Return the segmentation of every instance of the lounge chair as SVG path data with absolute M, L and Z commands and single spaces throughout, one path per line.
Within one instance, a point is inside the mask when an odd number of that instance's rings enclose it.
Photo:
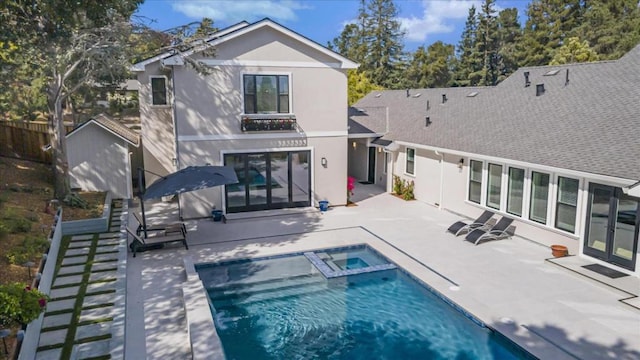
M 495 213 L 491 211 L 486 210 L 475 220 L 471 223 L 466 223 L 462 221 L 458 221 L 451 225 L 447 230 L 448 232 L 452 233 L 456 236 L 461 234 L 468 233 L 477 228 L 486 227 L 488 223 Z
M 161 231 L 168 235 L 168 234 L 182 232 L 186 236 L 187 231 L 184 223 L 180 222 L 176 222 L 168 224 L 158 225 L 151 226 L 147 225 L 146 232 L 156 232 Z M 138 226 L 136 230 L 136 233 L 139 237 L 144 230 L 143 222 L 137 213 L 133 212 L 134 217 L 138 223 Z
M 146 238 L 141 237 L 127 227 L 127 231 L 134 239 L 129 246 L 133 253 L 133 257 L 135 257 L 137 252 L 154 249 L 162 248 L 165 244 L 169 243 L 178 242 L 182 242 L 186 249 L 188 250 L 188 245 L 186 239 L 186 233 L 182 232 L 182 231 L 165 234 L 160 234 Z
M 502 217 L 498 222 L 489 229 L 485 228 L 477 228 L 471 231 L 465 238 L 465 240 L 473 243 L 476 245 L 482 241 L 486 241 L 512 237 L 515 232 L 515 227 L 510 225 L 513 221 L 513 219 L 506 217 Z

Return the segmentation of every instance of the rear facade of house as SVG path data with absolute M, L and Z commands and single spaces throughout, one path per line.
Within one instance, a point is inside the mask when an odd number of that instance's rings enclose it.
M 346 202 L 347 86 L 346 69 L 357 67 L 355 63 L 268 19 L 251 24 L 243 22 L 219 31 L 208 39 L 207 46 L 215 48 L 215 56 L 207 57 L 195 51 L 188 55 L 207 66 L 212 72 L 208 75 L 202 75 L 184 63 L 183 58 L 167 53 L 135 65 L 140 83 L 142 137 L 147 183 L 153 180 L 151 172 L 162 175 L 190 166 L 207 164 L 233 166 L 238 176 L 239 184 L 187 193 L 180 196 L 181 217 L 189 218 L 209 216 L 213 207 L 229 213 L 312 206 L 323 199 L 336 206 Z
M 427 89 L 413 89 L 398 91 L 374 91 L 350 108 L 349 149 L 349 175 L 379 184 L 392 192 L 393 175 L 415 183 L 415 196 L 419 200 L 473 219 L 486 209 L 513 218 L 517 235 L 545 245 L 558 244 L 566 245 L 572 254 L 579 254 L 623 272 L 640 276 L 638 237 L 640 214 L 640 71 L 640 45 L 617 61 L 525 68 L 519 70 L 495 87 Z

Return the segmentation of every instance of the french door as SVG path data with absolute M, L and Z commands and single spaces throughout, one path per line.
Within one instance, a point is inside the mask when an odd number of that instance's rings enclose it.
M 246 153 L 238 154 L 225 154 L 224 159 L 225 165 L 233 167 L 240 183 L 225 186 L 226 207 L 227 213 L 310 206 L 311 200 L 310 151 L 284 151 L 282 152 Z
M 625 195 L 620 188 L 591 183 L 589 189 L 589 198 L 584 249 L 585 254 L 634 271 L 638 242 L 638 235 L 640 215 L 639 205 L 640 199 Z

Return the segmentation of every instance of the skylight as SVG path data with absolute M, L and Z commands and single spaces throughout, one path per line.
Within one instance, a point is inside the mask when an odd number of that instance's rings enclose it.
M 375 98 L 378 98 L 383 94 L 379 93 L 373 96 L 377 97 Z
M 472 92 L 468 94 L 467 93 L 467 97 L 474 97 L 478 95 L 478 93 L 479 92 L 475 91 L 473 92 Z
M 415 98 L 422 96 L 421 95 L 421 93 L 417 93 L 412 96 Z
M 554 69 L 556 70 L 551 70 L 544 74 L 544 76 L 553 76 L 557 74 L 560 70 L 561 69 Z

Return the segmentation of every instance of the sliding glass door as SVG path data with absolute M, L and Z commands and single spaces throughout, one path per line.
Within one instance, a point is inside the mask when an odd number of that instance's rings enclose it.
M 640 199 L 625 195 L 621 189 L 598 184 L 591 184 L 589 190 L 589 201 L 584 249 L 584 253 L 586 254 L 634 271 L 638 240 Z
M 310 206 L 311 202 L 310 166 L 309 162 L 310 156 L 310 151 L 285 151 L 281 152 L 234 154 L 225 154 L 224 159 L 225 165 L 232 166 L 235 170 L 240 183 L 224 187 L 228 213 L 261 210 Z

